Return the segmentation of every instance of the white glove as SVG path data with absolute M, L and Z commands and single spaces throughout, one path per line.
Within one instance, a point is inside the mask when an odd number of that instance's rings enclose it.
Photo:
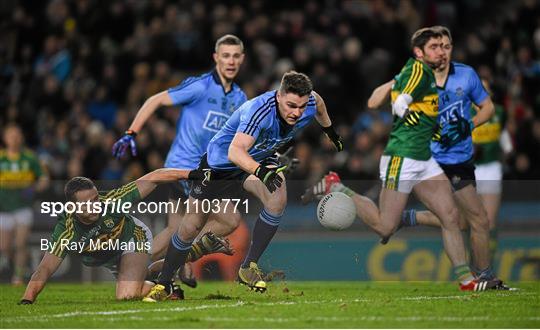
M 400 94 L 393 103 L 392 106 L 392 114 L 402 118 L 404 117 L 408 110 L 409 104 L 412 103 L 412 96 L 411 96 L 407 94 Z

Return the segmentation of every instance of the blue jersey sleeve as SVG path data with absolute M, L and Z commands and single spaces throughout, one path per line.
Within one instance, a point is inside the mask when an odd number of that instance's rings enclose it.
M 251 136 L 257 139 L 262 129 L 268 126 L 270 117 L 272 112 L 272 107 L 276 104 L 272 97 L 267 100 L 262 105 L 258 102 L 249 102 L 245 103 L 238 111 L 242 111 L 240 116 L 239 125 L 237 131 Z M 241 109 L 245 107 L 247 109 Z
M 483 86 L 481 81 L 479 77 L 475 71 L 471 69 L 471 71 L 469 81 L 471 94 L 471 98 L 474 104 L 478 105 L 482 102 L 489 96 L 487 92 Z
M 174 105 L 185 105 L 193 102 L 203 95 L 205 91 L 205 87 L 201 79 L 192 78 L 188 78 L 182 82 L 182 83 L 175 87 L 168 89 L 168 93 Z

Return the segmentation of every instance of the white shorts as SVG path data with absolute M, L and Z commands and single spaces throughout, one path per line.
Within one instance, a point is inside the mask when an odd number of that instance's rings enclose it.
M 140 243 L 145 241 L 150 243 L 149 246 L 151 247 L 153 243 L 153 235 L 151 231 L 148 226 L 138 219 L 134 217 L 133 218 L 136 227 L 134 237 L 130 239 L 129 243 L 130 249 L 127 249 L 122 252 L 122 255 L 126 255 L 124 254 L 139 252 L 135 250 L 136 245 L 131 243 L 131 242 L 135 243 L 136 241 Z M 152 249 L 148 250 L 145 249 L 144 253 L 150 254 Z
M 17 226 L 31 226 L 33 222 L 33 211 L 31 207 L 27 207 L 10 212 L 0 212 L 0 229 L 8 231 L 13 229 Z
M 389 189 L 405 193 L 410 193 L 416 184 L 443 173 L 443 171 L 436 161 L 432 157 L 426 161 L 422 161 L 396 156 L 382 155 L 380 162 L 380 177 L 383 187 Z
M 487 164 L 476 165 L 475 174 L 477 190 L 478 194 L 500 194 L 502 190 L 502 179 L 503 175 L 502 166 L 501 162 L 497 161 L 486 163 Z
M 136 242 L 142 243 L 146 241 L 150 243 L 150 248 L 153 243 L 153 236 L 151 230 L 141 221 L 133 216 L 133 219 L 136 226 L 134 236 L 128 242 L 130 248 L 125 250 L 120 254 L 114 257 L 103 265 L 104 267 L 108 269 L 115 278 L 118 278 L 118 275 L 121 258 L 123 256 L 132 253 L 141 252 L 136 250 Z M 149 254 L 151 253 L 151 248 L 148 250 L 144 250 L 143 252 Z

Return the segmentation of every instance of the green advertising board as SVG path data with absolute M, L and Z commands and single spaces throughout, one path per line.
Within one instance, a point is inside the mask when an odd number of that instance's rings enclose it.
M 424 281 L 428 280 L 445 281 L 453 281 L 452 266 L 443 249 L 440 237 L 418 238 L 394 238 L 386 245 L 381 245 L 373 238 L 309 238 L 305 236 L 294 239 L 275 239 L 261 260 L 261 265 L 266 271 L 282 269 L 289 280 L 364 280 L 387 281 Z M 508 280 L 538 280 L 540 276 L 540 238 L 528 236 L 526 237 L 507 237 L 499 239 L 499 247 L 494 262 L 494 268 L 499 277 Z

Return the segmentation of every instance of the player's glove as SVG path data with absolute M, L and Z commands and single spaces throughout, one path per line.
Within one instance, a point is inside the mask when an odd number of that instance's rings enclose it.
M 18 303 L 18 305 L 28 305 L 33 304 L 33 301 L 26 299 L 21 299 Z
M 191 170 L 188 175 L 188 180 L 195 181 L 202 181 L 202 183 L 205 187 L 208 182 L 212 180 L 213 171 L 211 169 L 207 168 L 208 169 L 199 169 Z
M 290 147 L 282 154 L 278 152 L 275 154 L 278 156 L 278 160 L 281 166 L 282 165 L 287 166 L 286 170 L 284 172 L 285 175 L 292 173 L 298 166 L 300 162 L 297 158 L 291 158 L 289 155 L 292 150 L 293 150 L 293 147 Z
M 404 116 L 405 125 L 410 126 L 415 126 L 419 124 L 420 118 L 420 112 L 412 111 L 407 110 L 407 111 Z
M 344 149 L 343 139 L 337 133 L 332 125 L 328 126 L 330 127 L 324 127 L 322 128 L 325 133 L 328 137 L 334 144 L 338 152 L 343 151 Z
M 283 179 L 278 174 L 282 172 L 288 167 L 286 165 L 275 168 L 271 168 L 260 165 L 256 170 L 254 174 L 265 184 L 269 192 L 272 193 L 280 187 L 283 181 Z
M 452 143 L 454 144 L 464 140 L 471 136 L 472 131 L 474 128 L 474 124 L 471 120 L 458 116 L 457 119 L 451 120 L 448 124 L 448 135 Z
M 119 158 L 123 157 L 128 147 L 130 148 L 132 156 L 136 156 L 137 154 L 135 139 L 137 133 L 131 130 L 127 130 L 122 138 L 119 139 L 113 146 L 112 153 L 114 157 Z
M 440 142 L 441 141 L 442 133 L 442 124 L 440 124 L 436 126 L 433 132 L 432 139 L 432 141 Z
M 447 149 L 451 147 L 451 143 L 450 139 L 447 134 L 443 134 L 442 131 L 442 124 L 439 124 L 434 130 L 432 137 L 432 141 L 434 141 L 440 144 L 440 145 L 443 149 Z

